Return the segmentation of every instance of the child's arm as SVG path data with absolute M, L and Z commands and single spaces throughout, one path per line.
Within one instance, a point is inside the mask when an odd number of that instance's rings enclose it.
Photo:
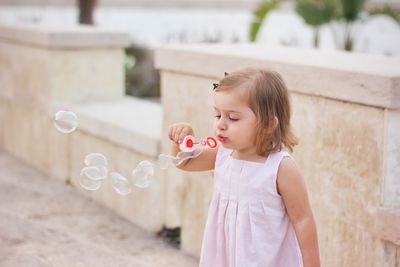
M 212 149 L 207 147 L 202 152 L 199 156 L 195 158 L 189 159 L 177 166 L 177 168 L 187 171 L 202 171 L 213 170 L 214 168 L 216 156 L 217 148 Z M 176 155 L 179 151 L 180 153 L 179 145 L 183 140 L 185 136 L 190 135 L 194 135 L 193 129 L 190 124 L 184 123 L 178 123 L 170 126 L 168 133 L 169 139 L 173 142 L 172 149 L 172 155 Z
M 289 158 L 284 158 L 279 167 L 277 178 L 277 182 L 278 190 L 282 197 L 284 202 L 290 219 L 294 226 L 296 234 L 302 254 L 303 262 L 304 267 L 316 266 L 320 266 L 319 252 L 316 227 L 311 208 L 309 203 L 308 196 L 304 180 L 299 171 L 294 161 Z

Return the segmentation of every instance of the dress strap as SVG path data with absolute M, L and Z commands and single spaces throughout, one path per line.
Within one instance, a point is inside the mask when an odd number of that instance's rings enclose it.
M 288 157 L 292 159 L 294 159 L 293 158 L 289 152 L 285 151 L 282 150 L 282 151 L 275 152 L 270 154 L 267 159 L 265 164 L 267 168 L 268 168 L 270 173 L 272 172 L 274 178 L 273 179 L 274 185 L 276 185 L 277 176 L 280 164 L 283 159 L 283 158 Z

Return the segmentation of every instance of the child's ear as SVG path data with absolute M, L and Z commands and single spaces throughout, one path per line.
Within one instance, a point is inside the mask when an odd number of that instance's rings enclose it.
M 270 119 L 269 124 L 270 125 L 269 128 L 269 133 L 273 133 L 278 125 L 279 125 L 279 121 L 277 117 L 275 115 L 274 117 Z
M 278 116 L 274 116 L 273 120 L 273 124 L 272 124 L 274 129 L 279 125 L 279 121 L 277 117 Z

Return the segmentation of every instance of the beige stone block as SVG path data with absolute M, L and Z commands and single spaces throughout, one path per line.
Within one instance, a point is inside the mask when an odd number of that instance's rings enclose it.
M 12 100 L 14 94 L 13 89 L 15 87 L 15 83 L 17 82 L 14 78 L 12 74 L 19 66 L 19 61 L 14 59 L 12 55 L 18 56 L 15 53 L 12 45 L 0 41 L 0 79 L 2 86 L 0 93 L 1 98 Z
M 376 217 L 375 224 L 375 232 L 378 236 L 384 240 L 389 241 L 394 244 L 400 247 L 400 209 L 385 207 L 383 207 L 378 210 Z
M 164 201 L 164 178 L 163 180 L 164 171 L 159 169 L 156 161 L 156 157 L 150 157 L 122 147 L 117 146 L 117 153 L 114 159 L 116 162 L 116 171 L 121 173 L 131 182 L 132 190 L 131 194 L 125 197 L 119 197 L 118 200 L 117 206 L 113 208 L 115 210 L 124 217 L 138 225 L 146 229 L 154 232 L 160 230 L 163 224 L 164 216 L 164 211 L 166 208 Z M 139 188 L 134 185 L 131 174 L 140 162 L 146 160 L 154 164 L 154 177 L 151 178 L 151 185 L 147 188 Z
M 44 109 L 48 104 L 50 100 L 50 89 L 48 68 L 49 54 L 47 51 L 41 49 L 3 42 L 0 42 L 0 57 L 4 60 L 5 64 L 1 64 L 0 68 L 3 68 L 0 75 L 4 90 L 1 90 L 0 94 L 7 98 L 12 99 L 14 102 L 23 104 L 27 107 L 33 107 L 36 109 Z
M 332 185 L 337 189 L 343 190 L 350 189 L 368 203 L 374 206 L 379 205 L 379 197 L 380 191 L 379 186 L 381 181 L 382 165 L 383 135 L 381 130 L 383 127 L 383 110 L 327 100 L 319 100 L 317 111 L 320 117 L 316 122 L 316 131 L 314 135 L 314 145 L 312 148 L 314 167 L 316 171 L 326 171 L 330 173 Z M 353 180 L 352 182 L 346 181 L 347 177 Z M 301 137 L 308 138 L 306 135 Z
M 164 110 L 163 130 L 166 130 L 171 123 L 186 121 L 192 124 L 196 132 L 194 133 L 199 137 L 204 137 L 213 134 L 213 95 L 212 84 L 215 80 L 208 78 L 192 76 L 182 74 L 178 74 L 170 72 L 162 72 L 161 80 L 162 96 L 163 94 L 162 103 Z M 163 138 L 167 138 L 166 134 Z
M 400 208 L 400 138 L 400 110 L 389 110 L 385 109 L 384 126 L 384 144 L 383 167 L 383 205 L 389 207 L 395 207 Z
M 348 266 L 352 267 L 363 266 L 369 267 L 382 266 L 395 266 L 396 252 L 397 247 L 391 243 L 383 241 L 370 233 L 364 231 L 355 225 L 351 225 L 338 219 L 329 221 L 329 230 L 320 240 L 321 260 L 321 266 Z
M 13 135 L 14 131 L 13 132 L 15 125 L 16 121 L 13 120 L 13 105 L 9 102 L 4 102 L 5 104 L 3 107 L 5 112 L 3 118 L 4 126 L 1 127 L 2 135 L 2 148 L 11 153 L 13 150 L 14 145 L 15 141 L 15 136 Z
M 219 78 L 224 71 L 231 72 L 246 67 L 258 67 L 275 70 L 282 74 L 291 91 L 312 95 L 333 98 L 342 101 L 347 101 L 375 106 L 390 108 L 400 108 L 400 97 L 398 93 L 398 80 L 400 65 L 398 59 L 379 56 L 368 56 L 363 54 L 347 53 L 337 51 L 325 52 L 315 50 L 283 47 L 274 47 L 256 44 L 236 44 L 232 45 L 220 44 L 210 46 L 205 44 L 196 44 L 192 45 L 175 45 L 157 49 L 155 59 L 157 68 L 174 72 L 192 74 L 193 76 L 212 77 Z
M 120 98 L 124 95 L 124 70 L 123 66 L 124 58 L 124 52 L 120 49 L 94 49 L 90 50 L 51 50 L 48 55 L 51 60 L 48 60 L 49 68 L 49 80 L 51 91 L 52 100 L 58 102 L 83 102 L 99 100 L 108 100 Z
M 53 124 L 52 118 L 48 117 L 47 121 L 48 125 L 48 138 L 47 143 L 48 149 L 48 153 L 47 157 L 50 163 L 49 165 L 48 172 L 51 176 L 61 180 L 67 182 L 70 176 L 70 151 L 71 149 L 70 144 L 71 134 L 67 134 L 61 133 L 57 131 Z
M 0 97 L 0 148 L 4 148 L 5 144 L 5 136 L 9 129 L 8 120 L 9 122 L 10 105 L 9 101 L 4 98 Z
M 95 191 L 87 191 L 82 188 L 79 184 L 80 174 L 81 169 L 85 167 L 84 160 L 86 156 L 91 153 L 101 153 L 108 159 L 113 157 L 115 153 L 115 149 L 114 145 L 110 143 L 105 140 L 96 138 L 91 135 L 81 132 L 79 129 L 71 135 L 70 146 L 70 175 L 69 179 L 72 184 L 77 187 L 79 191 L 84 193 L 92 198 L 97 200 L 107 206 L 112 206 L 112 201 L 114 201 L 112 189 L 108 186 L 101 186 L 99 190 Z M 108 169 L 115 169 L 115 163 L 109 160 L 108 165 Z
M 40 110 L 35 110 L 20 103 L 11 104 L 6 102 L 1 108 L 0 114 L 4 117 L 2 117 L 4 127 L 1 128 L 2 143 L 2 147 L 12 154 L 42 171 L 60 179 L 66 181 L 68 168 L 67 151 L 67 144 L 68 136 L 60 133 L 56 131 L 53 125 L 51 117 L 46 113 Z
M 397 265 L 398 266 L 394 265 L 397 267 L 398 267 L 399 264 L 398 264 L 400 261 L 400 247 L 397 247 L 396 253 L 397 257 L 396 255 L 396 261 L 395 261 Z
M 161 79 L 162 97 L 162 102 L 164 110 L 162 145 L 162 153 L 168 153 L 171 149 L 171 145 L 166 134 L 169 126 L 174 123 L 181 122 L 186 122 L 191 123 L 195 131 L 196 137 L 203 138 L 213 134 L 213 95 L 212 84 L 214 80 L 208 78 L 198 77 L 168 72 L 162 72 Z M 188 173 L 178 170 L 169 170 L 166 175 L 166 205 L 168 208 L 165 219 L 167 226 L 171 227 L 182 226 L 182 249 L 190 253 L 198 256 L 200 252 L 202 238 L 204 226 L 212 190 L 212 178 L 210 181 L 210 174 L 198 173 Z
M 212 194 L 213 182 L 213 172 L 205 172 L 201 173 L 192 173 L 185 176 L 185 184 L 183 198 L 183 217 L 181 233 L 181 246 L 183 250 L 193 255 L 200 256 L 202 240 L 203 240 L 204 229 Z
M 123 50 L 117 49 L 73 50 L 45 50 L 33 47 L 29 47 L 4 43 L 0 43 L 0 57 L 5 63 L 0 66 L 2 68 L 0 77 L 4 83 L 4 90 L 0 91 L 0 96 L 11 99 L 26 106 L 46 111 L 50 110 L 51 101 L 62 102 L 78 102 L 98 100 L 107 100 L 121 98 L 124 94 L 124 71 L 123 67 L 124 55 Z
M 28 109 L 19 104 L 13 104 L 11 109 L 10 118 L 10 130 L 8 134 L 8 142 L 9 142 L 6 146 L 10 152 L 27 163 L 33 166 L 33 161 L 32 156 L 33 152 L 32 125 L 33 114 L 32 110 L 28 110 Z
M 68 105 L 67 109 L 74 111 L 79 119 L 79 129 L 83 131 L 91 134 L 100 138 L 110 140 L 111 142 L 126 148 L 131 149 L 137 152 L 153 156 L 159 153 L 160 147 L 160 142 L 162 118 L 162 108 L 160 104 L 137 98 L 128 96 L 117 100 L 99 101 L 93 101 L 87 103 L 72 105 Z
M 32 154 L 31 156 L 33 165 L 37 168 L 50 175 L 51 176 L 66 182 L 69 176 L 69 140 L 74 133 L 67 134 L 57 131 L 53 123 L 53 118 L 47 112 L 39 111 L 32 111 L 31 128 L 32 129 L 31 136 Z
M 187 175 L 182 171 L 172 166 L 165 170 L 162 178 L 164 181 L 164 201 L 166 208 L 164 214 L 164 222 L 166 227 L 171 228 L 182 227 L 184 212 L 183 208 L 184 204 L 185 186 L 185 180 L 187 179 Z
M 381 109 L 321 99 L 317 103 L 318 120 L 316 122 L 316 128 L 313 152 L 314 157 L 322 160 L 317 161 L 317 166 L 325 163 L 327 168 L 331 170 L 335 169 L 338 174 L 345 172 L 357 176 L 372 180 L 377 184 L 382 171 L 381 167 L 382 159 L 383 135 L 382 131 L 383 127 L 383 112 Z
M 319 115 L 317 106 L 318 98 L 303 95 L 295 93 L 290 94 L 292 107 L 291 122 L 293 131 L 297 138 L 298 138 L 299 144 L 293 148 L 293 154 L 306 180 L 311 175 L 313 175 L 313 162 L 309 159 L 313 157 L 312 152 L 312 148 L 314 144 L 317 124 L 315 123 L 318 119 Z
M 107 30 L 97 27 L 82 25 L 60 25 L 30 24 L 2 24 L 0 27 L 0 38 L 13 42 L 22 43 L 26 44 L 28 46 L 35 46 L 50 49 L 58 49 L 63 48 L 68 49 L 105 47 L 112 48 L 116 47 L 120 48 L 129 45 L 128 35 L 126 33 Z
M 150 231 L 156 231 L 161 228 L 163 217 L 163 188 L 162 181 L 159 177 L 161 174 L 156 170 L 153 184 L 149 188 L 143 189 L 137 188 L 131 184 L 132 192 L 126 196 L 122 196 L 116 193 L 112 187 L 111 181 L 109 177 L 105 180 L 99 190 L 93 192 L 82 189 L 78 183 L 80 170 L 84 167 L 84 159 L 86 155 L 96 152 L 101 153 L 107 157 L 109 172 L 115 171 L 126 177 L 131 183 L 131 172 L 141 160 L 148 160 L 155 163 L 155 158 L 143 155 L 116 145 L 106 140 L 98 138 L 90 134 L 85 133 L 78 130 L 72 137 L 71 152 L 71 183 L 79 189 L 80 191 L 106 206 L 132 222 Z
M 294 128 L 300 139 L 300 145 L 295 150 L 294 154 L 306 179 L 317 224 L 321 252 L 322 266 L 394 266 L 394 259 L 396 246 L 380 239 L 386 235 L 386 240 L 393 240 L 393 235 L 397 232 L 394 227 L 396 221 L 390 216 L 383 220 L 384 216 L 380 215 L 382 172 L 384 113 L 382 109 L 374 108 L 329 100 L 304 95 L 292 94 L 293 106 L 293 122 Z
M 54 157 L 50 157 L 50 143 L 49 145 L 50 137 L 50 131 L 54 130 L 53 128 L 52 121 L 48 114 L 43 112 L 35 110 L 31 112 L 31 117 L 30 121 L 31 125 L 30 133 L 31 133 L 30 139 L 30 143 L 32 147 L 32 151 L 30 157 L 34 166 L 39 169 L 46 173 L 51 173 L 50 170 L 53 164 L 60 164 L 56 161 L 60 160 L 56 156 Z

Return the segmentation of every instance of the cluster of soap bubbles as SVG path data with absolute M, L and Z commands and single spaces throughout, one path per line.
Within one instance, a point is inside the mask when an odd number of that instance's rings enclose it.
M 111 182 L 111 184 L 116 193 L 125 196 L 132 192 L 131 184 L 128 179 L 119 173 L 114 171 L 109 173 L 107 157 L 100 153 L 91 153 L 86 156 L 84 160 L 85 167 L 82 168 L 80 172 L 79 184 L 83 188 L 90 191 L 95 191 L 99 189 L 108 178 Z M 172 165 L 178 166 L 188 159 L 198 157 L 201 153 L 204 147 L 208 146 L 214 148 L 217 144 L 214 138 L 209 137 L 204 140 L 197 140 L 192 136 L 186 136 L 180 146 L 181 151 L 175 156 L 164 154 L 158 155 L 157 165 L 160 169 L 165 170 Z M 149 161 L 145 160 L 138 164 L 131 174 L 131 182 L 137 187 L 142 188 L 146 188 L 150 186 L 154 175 L 154 169 L 155 165 Z M 78 118 L 75 113 L 71 111 L 61 110 L 56 113 L 54 117 L 54 125 L 57 130 L 62 133 L 71 133 L 78 127 Z
M 86 156 L 84 162 L 86 166 L 81 169 L 79 183 L 81 187 L 87 190 L 92 191 L 98 190 L 100 188 L 107 178 L 109 178 L 112 186 L 116 193 L 124 196 L 129 194 L 132 191 L 130 183 L 128 179 L 116 171 L 109 173 L 107 166 L 107 159 L 102 153 L 91 153 Z M 145 188 L 150 186 L 151 182 L 150 178 L 154 175 L 154 171 L 153 164 L 148 161 L 141 161 L 138 165 L 132 172 L 132 180 L 134 185 L 141 188 Z

